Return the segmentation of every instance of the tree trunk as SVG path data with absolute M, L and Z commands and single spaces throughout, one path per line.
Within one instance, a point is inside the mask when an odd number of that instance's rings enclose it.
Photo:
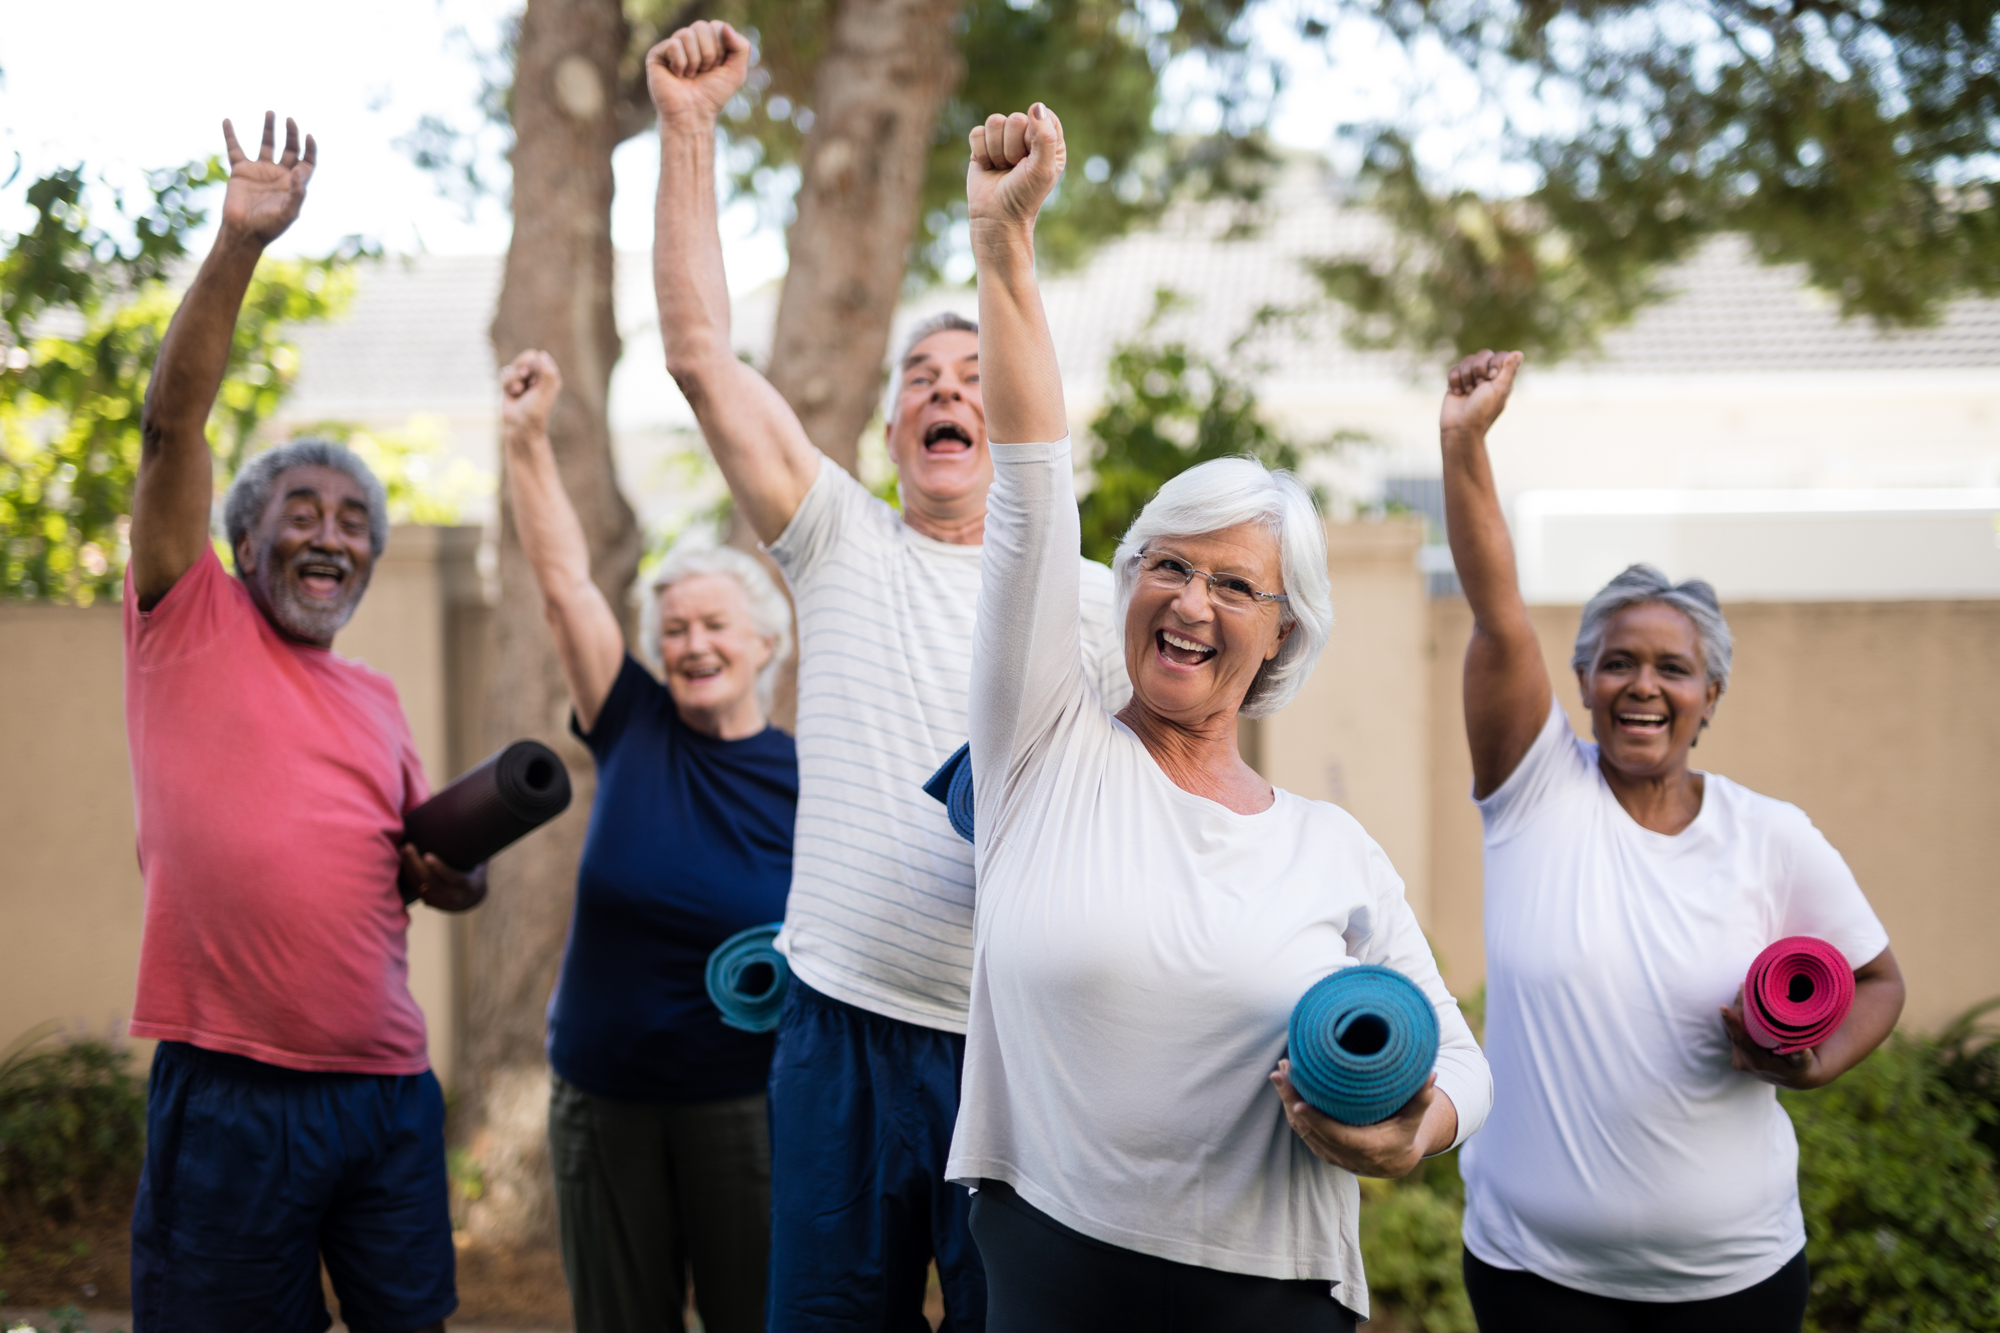
M 951 28 L 960 0 L 843 0 L 815 76 L 814 123 L 803 150 L 796 216 L 788 237 L 789 262 L 774 333 L 768 377 L 794 408 L 814 444 L 849 470 L 856 470 L 858 436 L 880 403 L 883 364 L 893 313 L 902 289 L 932 137 L 940 109 L 964 75 Z
M 629 33 L 619 0 L 529 0 L 521 22 L 514 84 L 513 231 L 492 338 L 498 365 L 530 346 L 549 350 L 562 368 L 565 387 L 549 426 L 555 457 L 590 544 L 593 578 L 622 615 L 642 546 L 634 515 L 617 488 L 607 420 L 608 384 L 621 347 L 613 312 L 612 153 L 621 135 L 614 92 Z M 495 665 L 486 716 L 491 746 L 532 735 L 562 753 L 576 781 L 574 803 L 563 817 L 495 860 L 490 899 L 467 919 L 464 961 L 467 1075 L 462 1081 L 462 1134 L 483 1174 L 483 1190 L 469 1211 L 469 1225 L 480 1238 L 507 1244 L 547 1244 L 556 1232 L 546 1137 L 548 1073 L 544 1050 L 544 1014 L 566 937 L 582 840 L 594 791 L 593 762 L 567 731 L 569 702 L 532 573 L 525 561 L 503 487 L 499 544 L 500 601 L 495 614 Z

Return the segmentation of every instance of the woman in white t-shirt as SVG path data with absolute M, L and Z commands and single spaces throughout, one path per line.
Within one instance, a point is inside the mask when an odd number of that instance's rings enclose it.
M 975 1189 L 970 1222 L 988 1274 L 988 1333 L 1098 1329 L 1281 1333 L 1352 1329 L 1369 1308 L 1358 1243 L 1356 1174 L 1401 1175 L 1476 1130 L 1490 1104 L 1491 1080 L 1382 851 L 1342 809 L 1274 790 L 1239 758 L 1237 718 L 1276 710 L 1308 676 L 1332 622 L 1323 534 L 1309 496 L 1296 481 L 1244 458 L 1210 462 L 1167 483 L 1128 532 L 1114 565 L 1133 701 L 1113 716 L 1078 664 L 1078 523 L 1060 377 L 1035 282 L 1032 220 L 1062 170 L 1061 125 L 1040 106 L 976 130 L 968 190 L 979 281 L 981 370 L 994 466 L 969 697 L 978 873 L 973 975 L 962 1094 L 947 1176 Z M 1431 1082 L 1381 1125 L 1344 1127 L 1310 1109 L 1285 1079 L 1289 1012 L 1313 982 L 1353 962 L 1383 963 L 1410 976 L 1435 1005 L 1443 1040 Z
M 1773 1333 L 1800 1328 L 1808 1291 L 1795 1136 L 1774 1087 L 1819 1088 L 1862 1060 L 1895 1026 L 1904 987 L 1885 933 L 1846 865 L 1800 809 L 1689 767 L 1690 754 L 1728 682 L 1732 642 L 1712 588 L 1698 580 L 1675 585 L 1646 565 L 1629 568 L 1586 605 L 1572 661 L 1597 743 L 1576 738 L 1558 705 L 1522 597 L 1484 442 L 1512 387 L 1521 354 L 1481 352 L 1454 367 L 1440 417 L 1447 524 L 1456 569 L 1476 619 L 1463 677 L 1466 725 L 1485 837 L 1486 1038 L 1496 1084 L 1496 1110 L 1464 1155 L 1466 1280 L 1482 1331 Z M 1847 1021 L 1819 1047 L 1781 1058 L 1745 1035 L 1739 990 L 1750 962 L 1771 941 L 1813 935 L 1837 947 L 1855 970 L 1856 994 Z

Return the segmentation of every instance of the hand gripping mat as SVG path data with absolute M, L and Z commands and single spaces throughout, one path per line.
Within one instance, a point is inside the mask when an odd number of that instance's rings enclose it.
M 1743 986 L 1743 1013 L 1747 1032 L 1757 1044 L 1783 1055 L 1821 1044 L 1846 1018 L 1855 994 L 1855 978 L 1843 955 L 1831 945 L 1814 937 L 1796 936 L 1778 940 L 1763 950 L 1751 964 Z
M 1311 987 L 1293 1010 L 1288 1037 L 1291 1081 L 1308 1103 L 1334 1120 L 1351 1125 L 1375 1124 L 1397 1113 L 1422 1087 L 1434 1067 L 1440 1038 L 1437 1016 L 1431 1001 L 1416 984 L 1394 969 L 1362 963 L 1337 970 Z
M 747 1032 L 769 1032 L 777 1026 L 783 1001 L 791 976 L 787 960 L 773 945 L 781 923 L 748 928 L 728 938 L 711 953 L 705 969 L 705 982 L 708 994 L 728 1026 Z
M 537 741 L 523 739 L 506 746 L 405 815 L 404 839 L 461 871 L 469 871 L 565 810 L 572 800 L 572 788 L 566 768 L 554 751 Z

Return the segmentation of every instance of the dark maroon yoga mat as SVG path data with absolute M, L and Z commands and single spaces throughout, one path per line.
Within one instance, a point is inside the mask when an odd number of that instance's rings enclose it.
M 1777 940 L 1760 953 L 1750 967 L 1743 987 L 1745 1026 L 1754 1042 L 1783 1055 L 1819 1045 L 1841 1025 L 1850 1009 L 1855 993 L 1854 976 L 1843 955 L 1831 945 L 1814 937 L 1798 936 Z

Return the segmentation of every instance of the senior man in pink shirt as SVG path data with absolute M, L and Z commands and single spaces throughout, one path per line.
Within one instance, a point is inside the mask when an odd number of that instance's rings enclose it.
M 424 1019 L 407 990 L 405 887 L 435 907 L 463 911 L 485 896 L 484 868 L 465 876 L 402 843 L 403 814 L 429 794 L 392 682 L 331 652 L 332 637 L 355 610 L 388 534 L 382 485 L 353 453 L 327 440 L 299 439 L 253 458 L 230 487 L 224 517 L 237 577 L 224 570 L 209 536 L 214 477 L 205 427 L 228 362 L 239 307 L 262 250 L 297 218 L 317 152 L 289 120 L 283 154 L 274 158 L 274 119 L 267 114 L 259 156 L 248 158 L 224 122 L 231 169 L 219 235 L 168 329 L 147 394 L 124 599 L 127 719 L 146 906 L 133 1034 L 160 1040 L 150 1078 L 147 1151 L 133 1221 L 132 1289 L 137 1330 L 321 1332 L 331 1324 L 318 1277 L 323 1259 L 349 1328 L 378 1333 L 439 1329 L 456 1305 L 439 1085 L 427 1066 Z

